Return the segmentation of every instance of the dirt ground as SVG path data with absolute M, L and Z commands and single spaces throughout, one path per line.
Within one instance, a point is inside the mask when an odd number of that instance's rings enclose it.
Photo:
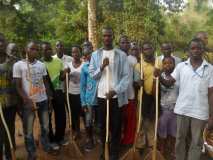
M 61 148 L 59 152 L 55 154 L 48 154 L 42 151 L 41 147 L 37 146 L 37 150 L 38 160 L 79 160 L 79 158 L 75 156 L 73 152 L 70 150 L 72 150 L 70 145 L 67 146 L 62 148 Z M 17 160 L 25 160 L 27 159 L 27 155 L 24 144 L 24 138 L 23 134 L 21 121 L 20 118 L 19 119 L 17 115 L 16 124 L 16 141 L 17 145 L 16 154 Z M 100 148 L 100 146 L 98 142 L 97 141 L 95 149 L 88 153 L 89 152 L 83 152 L 83 155 L 85 157 L 81 160 L 99 160 Z M 78 141 L 78 145 L 80 146 L 81 151 L 83 151 L 83 145 L 85 142 L 85 132 L 86 131 L 82 130 L 82 138 Z M 38 130 L 38 125 L 35 125 L 34 127 L 35 137 L 36 137 Z M 204 156 L 203 155 L 202 160 L 211 160 L 213 159 L 206 156 Z M 122 150 L 122 153 L 125 153 L 125 150 Z M 149 151 L 145 150 L 145 154 Z M 142 157 L 141 157 L 141 160 L 144 158 Z M 169 160 L 171 159 L 166 159 Z

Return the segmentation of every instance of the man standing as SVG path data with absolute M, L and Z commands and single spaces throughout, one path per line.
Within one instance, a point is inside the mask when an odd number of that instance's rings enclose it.
M 213 129 L 213 119 L 212 115 L 213 107 L 213 69 L 212 65 L 207 62 L 203 59 L 204 49 L 204 45 L 200 39 L 194 39 L 190 41 L 188 48 L 189 55 L 189 59 L 185 62 L 179 63 L 171 75 L 166 81 L 161 75 L 160 81 L 167 86 L 172 86 L 176 81 L 179 85 L 179 95 L 175 107 L 174 111 L 177 115 L 177 125 L 176 148 L 176 160 L 184 160 L 186 153 L 186 140 L 189 130 L 191 133 L 191 143 L 190 148 L 188 154 L 188 160 L 200 160 L 202 148 L 202 134 L 205 126 L 208 120 L 208 129 Z
M 49 130 L 48 129 L 49 120 L 48 111 L 47 93 L 49 93 L 49 86 L 47 82 L 47 74 L 46 69 L 44 64 L 38 60 L 36 58 L 38 54 L 38 45 L 34 42 L 29 42 L 26 47 L 27 58 L 19 61 L 14 64 L 13 69 L 13 78 L 15 78 L 17 91 L 23 102 L 23 106 L 22 110 L 23 116 L 23 124 L 25 139 L 25 143 L 28 154 L 28 160 L 36 160 L 37 158 L 36 151 L 36 147 L 33 134 L 33 127 L 35 116 L 35 112 L 38 112 L 40 122 L 41 130 L 41 142 L 43 146 L 45 152 L 49 152 L 53 149 L 49 142 L 48 135 Z
M 59 145 L 64 145 L 64 146 L 68 145 L 68 140 L 67 142 L 64 138 L 65 134 L 66 122 L 66 114 L 65 105 L 64 101 L 65 99 L 63 91 L 63 87 L 60 75 L 64 68 L 63 63 L 59 58 L 56 58 L 52 57 L 52 49 L 50 43 L 46 42 L 45 41 L 42 45 L 43 60 L 48 72 L 48 74 L 52 88 L 53 92 L 53 97 L 52 102 L 55 118 L 55 134 L 53 133 L 52 128 L 51 122 L 49 127 L 50 131 L 49 135 L 51 141 Z M 51 120 L 51 116 L 52 114 L 50 112 L 50 120 Z
M 110 153 L 110 160 L 118 160 L 121 135 L 121 122 L 122 116 L 121 107 L 128 104 L 128 99 L 126 90 L 127 90 L 129 82 L 129 77 L 128 70 L 129 72 L 129 67 L 126 54 L 113 46 L 113 30 L 110 28 L 105 28 L 102 30 L 103 44 L 103 48 L 99 49 L 93 53 L 91 59 L 89 69 L 90 75 L 96 80 L 98 84 L 97 89 L 97 94 L 101 120 L 101 137 L 103 148 L 104 148 L 106 124 L 106 100 L 109 99 L 110 106 L 109 111 L 110 109 L 110 123 L 111 134 Z M 103 158 L 103 151 L 101 154 L 101 158 Z M 109 83 L 109 90 L 108 92 L 107 87 Z M 108 71 L 108 77 L 107 74 L 107 69 Z
M 1 105 L 3 108 L 3 114 L 9 129 L 13 144 L 15 147 L 15 120 L 16 110 L 18 102 L 18 97 L 15 86 L 13 82 L 12 73 L 12 67 L 16 60 L 12 56 L 12 52 L 10 51 L 14 48 L 10 45 L 8 45 L 7 50 L 7 54 L 6 52 L 6 48 L 7 44 L 3 34 L 0 33 L 0 101 Z M 7 160 L 10 160 L 11 158 L 9 141 L 3 126 L 1 119 L 0 120 L 0 159 L 4 158 L 3 157 L 3 144 L 5 148 L 5 155 Z
M 127 36 L 123 36 L 120 38 L 119 45 L 120 49 L 126 53 L 128 57 L 127 58 L 129 65 L 129 83 L 127 91 L 128 97 L 128 104 L 123 107 L 122 108 L 123 119 L 122 123 L 123 127 L 123 136 L 121 142 L 124 145 L 128 145 L 126 146 L 133 144 L 135 135 L 136 123 L 136 109 L 135 96 L 135 92 L 133 86 L 133 70 L 134 66 L 137 62 L 137 58 L 132 55 L 129 55 L 130 43 Z M 138 49 L 137 48 L 136 46 L 131 48 L 131 52 L 132 50 L 133 52 Z

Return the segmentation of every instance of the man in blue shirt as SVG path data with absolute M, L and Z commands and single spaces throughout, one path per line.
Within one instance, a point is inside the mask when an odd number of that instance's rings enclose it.
M 96 80 L 98 84 L 96 88 L 96 92 L 98 99 L 98 103 L 100 111 L 99 112 L 101 119 L 100 118 L 101 136 L 101 140 L 104 148 L 105 137 L 106 121 L 106 108 L 107 98 L 109 101 L 109 109 L 110 129 L 111 133 L 110 148 L 110 160 L 118 160 L 120 143 L 121 135 L 121 122 L 122 116 L 121 107 L 128 103 L 127 92 L 126 92 L 128 87 L 129 81 L 129 66 L 126 54 L 122 51 L 120 49 L 114 48 L 113 43 L 113 30 L 110 28 L 105 28 L 102 30 L 103 44 L 103 48 L 99 49 L 92 54 L 89 68 L 89 72 L 92 78 Z M 103 159 L 103 151 L 101 154 L 101 159 Z

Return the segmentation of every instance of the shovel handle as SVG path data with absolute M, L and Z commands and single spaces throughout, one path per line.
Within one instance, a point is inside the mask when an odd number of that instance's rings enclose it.
M 2 104 L 0 102 L 0 114 L 2 122 L 4 127 L 9 141 L 10 148 L 12 159 L 12 160 L 16 160 L 16 158 L 13 145 L 11 135 L 8 127 L 3 114 Z

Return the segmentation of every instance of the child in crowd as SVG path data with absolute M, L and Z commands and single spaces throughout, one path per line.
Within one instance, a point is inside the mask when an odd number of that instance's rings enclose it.
M 95 92 L 96 86 L 97 84 L 95 80 L 91 78 L 91 77 L 89 74 L 89 64 L 91 56 L 92 50 L 93 52 L 93 47 L 91 43 L 92 42 L 86 41 L 83 44 L 83 53 L 85 57 L 85 61 L 86 60 L 82 68 L 81 74 L 80 77 L 80 88 L 81 104 L 85 114 L 85 121 L 87 136 L 87 141 L 85 146 L 85 150 L 87 151 L 91 151 L 94 147 L 93 132 L 93 112 L 95 108 L 93 108 L 97 105 L 96 94 L 96 90 Z
M 165 157 L 166 156 L 165 152 L 165 148 L 167 148 L 171 150 L 167 153 L 170 153 L 174 157 L 176 130 L 176 116 L 174 113 L 174 109 L 176 102 L 178 94 L 178 88 L 177 84 L 175 84 L 169 87 L 162 84 L 160 85 L 161 91 L 161 98 L 160 102 L 161 106 L 161 115 L 159 121 L 158 136 L 159 134 L 159 148 L 162 153 Z M 161 76 L 165 78 L 166 79 L 173 71 L 175 67 L 175 59 L 171 56 L 167 57 L 163 57 L 165 58 L 162 60 L 163 69 L 162 70 Z

